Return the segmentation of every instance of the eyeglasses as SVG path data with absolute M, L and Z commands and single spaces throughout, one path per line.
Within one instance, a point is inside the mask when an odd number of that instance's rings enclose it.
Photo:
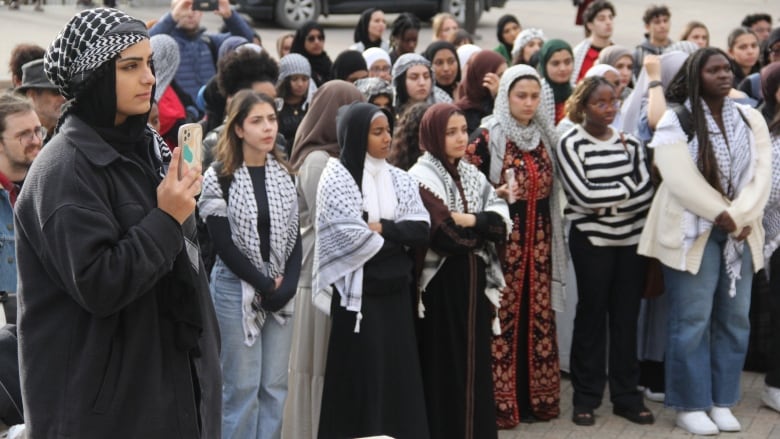
M 325 39 L 324 35 L 320 34 L 316 35 L 311 35 L 307 36 L 306 40 L 309 42 L 314 42 L 317 40 L 322 41 L 326 40 Z
M 19 141 L 19 142 L 22 147 L 29 143 L 33 143 L 32 142 L 36 136 L 41 142 L 46 137 L 47 129 L 41 126 L 37 126 L 31 131 L 26 131 L 14 137 Z
M 370 68 L 370 72 L 373 73 L 386 73 L 391 71 L 391 67 L 388 65 L 384 65 L 386 66 L 373 66 Z
M 591 105 L 595 107 L 600 111 L 604 111 L 611 107 L 611 108 L 618 109 L 620 106 L 620 101 L 616 99 L 612 100 L 608 102 L 600 101 L 595 103 L 591 103 L 588 105 Z

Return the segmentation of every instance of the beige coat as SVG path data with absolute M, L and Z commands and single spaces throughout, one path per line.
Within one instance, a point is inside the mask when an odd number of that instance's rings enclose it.
M 686 250 L 684 246 L 683 219 L 685 210 L 712 222 L 722 211 L 727 211 L 737 225 L 735 236 L 746 226 L 750 226 L 752 230 L 746 241 L 751 252 L 755 272 L 764 266 L 763 252 L 764 234 L 762 223 L 763 210 L 769 196 L 771 183 L 771 143 L 766 123 L 759 112 L 751 108 L 741 107 L 750 124 L 755 142 L 755 158 L 753 178 L 734 200 L 728 200 L 708 184 L 691 157 L 687 145 L 684 141 L 656 148 L 654 160 L 664 179 L 656 192 L 638 247 L 638 253 L 659 259 L 664 265 L 696 274 L 699 269 L 705 245 L 709 237 L 709 230 L 696 238 L 692 247 Z

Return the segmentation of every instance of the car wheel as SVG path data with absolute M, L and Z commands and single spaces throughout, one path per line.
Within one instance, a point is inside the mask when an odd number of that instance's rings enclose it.
M 290 29 L 297 29 L 304 23 L 311 20 L 317 21 L 321 11 L 320 0 L 277 0 L 275 7 L 275 21 L 282 27 Z
M 465 23 L 466 0 L 442 0 L 440 10 L 443 12 L 447 12 L 455 16 L 462 27 Z M 475 11 L 476 21 L 478 23 L 484 10 L 484 0 L 475 0 Z

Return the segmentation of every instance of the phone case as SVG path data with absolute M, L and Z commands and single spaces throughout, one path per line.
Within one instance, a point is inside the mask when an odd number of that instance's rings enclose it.
M 188 172 L 191 167 L 201 164 L 203 147 L 202 142 L 203 135 L 201 125 L 197 123 L 191 123 L 180 126 L 178 133 L 178 147 L 182 149 L 181 158 L 179 164 L 178 175 L 179 179 Z
M 218 4 L 217 0 L 194 0 L 192 7 L 193 10 L 207 11 L 218 10 Z

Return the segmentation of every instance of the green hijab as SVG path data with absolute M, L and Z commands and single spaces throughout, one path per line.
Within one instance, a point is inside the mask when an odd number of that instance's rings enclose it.
M 552 39 L 545 42 L 539 53 L 539 62 L 537 69 L 542 77 L 545 79 L 553 91 L 555 102 L 556 104 L 565 101 L 572 94 L 572 87 L 569 79 L 563 83 L 556 83 L 551 80 L 546 70 L 546 65 L 554 54 L 562 50 L 566 50 L 573 58 L 573 52 L 571 46 L 566 42 L 560 39 Z

